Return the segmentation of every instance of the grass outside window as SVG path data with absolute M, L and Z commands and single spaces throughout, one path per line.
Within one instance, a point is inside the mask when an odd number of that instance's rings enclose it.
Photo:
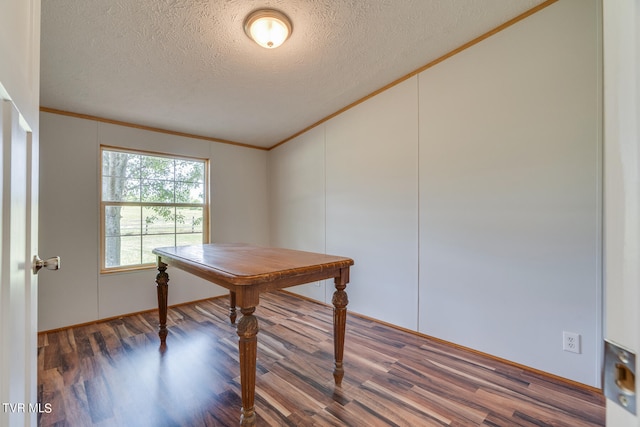
M 207 242 L 208 230 L 208 199 L 207 194 L 208 160 L 177 157 L 162 154 L 133 151 L 107 147 L 101 147 L 101 246 L 102 272 L 108 272 L 148 268 L 155 265 L 155 257 L 151 252 L 153 248 L 165 246 L 177 246 Z

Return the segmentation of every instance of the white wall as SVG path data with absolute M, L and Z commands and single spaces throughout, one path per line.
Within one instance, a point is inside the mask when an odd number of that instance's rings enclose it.
M 269 165 L 270 224 L 271 246 L 325 253 L 326 248 L 325 223 L 326 219 L 325 204 L 325 133 L 324 128 L 316 128 L 301 136 L 291 143 L 286 145 L 287 149 L 276 149 L 270 154 Z M 326 301 L 326 293 L 331 291 L 332 283 L 327 284 L 323 281 L 298 286 L 289 290 L 320 301 Z
M 7 98 L 2 89 L 3 87 L 31 128 L 36 142 L 38 137 L 40 64 L 40 0 L 4 0 L 0 6 L 0 99 Z
M 272 242 L 312 249 L 324 234 L 326 252 L 355 258 L 349 292 L 351 310 L 593 386 L 599 386 L 601 329 L 601 146 L 599 1 L 562 0 L 519 23 L 363 103 L 270 152 Z M 562 352 L 562 330 L 582 335 L 582 354 Z M 313 203 L 305 206 L 305 197 L 294 197 L 291 190 L 307 184 Z M 322 210 L 322 190 L 324 194 L 324 226 L 315 213 Z M 303 224 L 309 211 L 314 212 L 305 231 Z M 310 157 L 324 152 L 313 168 Z M 285 214 L 297 225 L 287 225 L 288 220 L 277 220 Z M 322 300 L 330 302 L 330 287 Z
M 351 284 L 348 289 L 350 310 L 415 330 L 418 310 L 417 300 L 418 286 L 418 179 L 417 78 L 414 77 L 340 115 L 326 124 L 326 200 L 327 220 L 326 225 L 327 253 L 352 257 L 356 262 L 350 273 Z
M 413 78 L 339 116 L 326 125 L 314 129 L 270 152 L 271 245 L 350 256 L 357 261 L 351 270 L 349 292 L 351 310 L 412 329 L 417 328 L 417 247 L 418 243 L 417 178 L 417 78 Z M 329 303 L 334 290 L 333 283 L 328 281 L 321 284 L 309 284 L 292 289 L 300 294 Z M 413 285 L 410 295 L 388 291 L 401 283 Z M 394 105 L 393 112 L 388 111 L 386 105 Z
M 211 177 L 211 200 L 210 221 L 212 242 L 242 242 L 266 245 L 268 241 L 267 176 L 265 151 L 198 140 L 48 113 L 41 113 L 41 157 L 46 160 L 41 162 L 40 233 L 41 252 L 61 256 L 62 268 L 57 273 L 40 277 L 39 302 L 39 330 L 47 330 L 157 307 L 154 270 L 105 274 L 99 274 L 99 148 L 101 144 L 210 159 Z M 224 294 L 226 290 L 177 270 L 169 270 L 170 278 L 169 304 L 174 304 Z
M 598 358 L 601 351 L 600 310 L 601 300 L 600 243 L 600 153 L 601 109 L 596 2 L 564 0 L 530 18 L 420 75 L 420 136 L 421 292 L 420 331 L 533 367 L 595 385 L 599 382 Z M 562 331 L 578 332 L 582 338 L 582 355 L 562 351 Z

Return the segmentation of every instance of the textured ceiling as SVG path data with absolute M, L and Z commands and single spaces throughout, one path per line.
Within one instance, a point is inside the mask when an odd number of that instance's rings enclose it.
M 264 147 L 272 146 L 329 115 L 540 4 L 542 0 L 133 0 L 42 0 L 41 106 L 49 108 Z M 262 7 L 276 8 L 287 14 L 293 22 L 293 34 L 283 46 L 272 50 L 261 48 L 248 39 L 243 30 L 243 20 L 251 11 Z

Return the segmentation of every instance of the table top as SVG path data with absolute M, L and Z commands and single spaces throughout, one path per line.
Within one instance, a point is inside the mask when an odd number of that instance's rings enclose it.
M 213 281 L 219 280 L 237 286 L 279 281 L 327 274 L 327 278 L 332 276 L 332 272 L 349 267 L 355 263 L 352 259 L 344 257 L 280 248 L 261 247 L 243 244 L 202 244 L 200 245 L 178 246 L 157 248 L 152 251 L 165 264 L 172 265 Z

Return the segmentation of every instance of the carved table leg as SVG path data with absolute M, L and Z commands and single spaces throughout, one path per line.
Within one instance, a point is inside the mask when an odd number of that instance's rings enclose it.
M 256 418 L 254 402 L 255 398 L 256 367 L 258 323 L 257 319 L 253 314 L 255 307 L 241 308 L 242 317 L 237 325 L 237 333 L 239 337 L 239 354 L 241 381 L 242 397 L 242 408 L 240 422 L 240 426 L 255 426 L 256 422 Z
M 348 299 L 347 294 L 344 290 L 348 281 L 348 270 L 342 272 L 340 277 L 334 279 L 336 290 L 333 295 L 332 302 L 334 306 L 333 314 L 334 330 L 334 347 L 335 367 L 333 375 L 336 385 L 340 386 L 344 375 L 343 360 L 346 325 L 346 307 L 348 303 Z
M 166 328 L 167 318 L 168 286 L 169 278 L 166 272 L 167 266 L 168 265 L 158 260 L 158 270 L 159 272 L 156 277 L 158 302 L 159 314 L 159 335 L 161 343 L 159 348 L 163 349 L 166 347 L 167 327 Z
M 229 298 L 229 317 L 232 324 L 236 324 L 235 323 L 237 317 L 236 308 L 236 293 L 232 291 L 230 291 Z

